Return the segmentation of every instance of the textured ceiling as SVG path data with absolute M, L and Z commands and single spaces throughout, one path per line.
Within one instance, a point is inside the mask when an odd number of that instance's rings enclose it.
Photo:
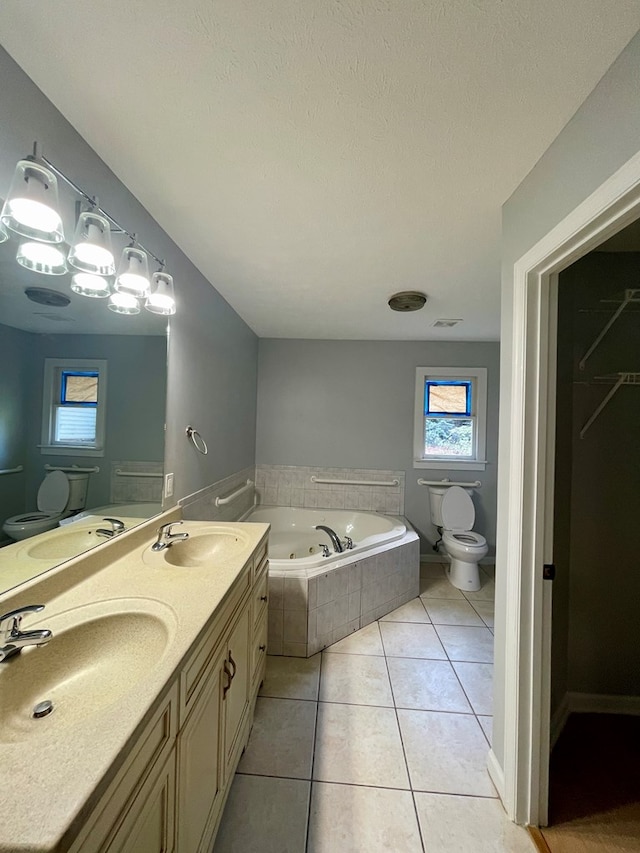
M 44 13 L 42 0 L 4 0 L 0 5 L 0 41 L 17 61 L 253 329 L 262 337 L 405 339 L 498 339 L 500 208 L 640 27 L 640 4 L 635 0 L 330 0 L 110 0 L 56 0 Z M 393 292 L 416 288 L 430 295 L 426 308 L 414 314 L 393 314 L 385 303 Z M 440 317 L 464 318 L 454 329 L 435 329 L 430 325 Z

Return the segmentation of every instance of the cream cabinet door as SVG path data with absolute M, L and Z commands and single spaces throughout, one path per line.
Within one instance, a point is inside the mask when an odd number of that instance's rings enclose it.
M 245 607 L 239 616 L 231 632 L 227 646 L 227 654 L 224 669 L 223 685 L 225 764 L 225 776 L 233 763 L 233 759 L 238 751 L 238 740 L 249 706 L 249 693 L 251 670 L 250 659 L 250 618 L 249 607 Z
M 223 667 L 227 655 L 224 645 L 207 675 L 205 683 L 178 738 L 178 850 L 182 853 L 193 853 L 208 848 L 208 835 L 222 803 L 224 763 L 220 740 Z

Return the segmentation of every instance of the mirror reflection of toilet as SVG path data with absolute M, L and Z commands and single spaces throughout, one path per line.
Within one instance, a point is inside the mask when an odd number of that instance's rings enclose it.
M 469 490 L 456 486 L 429 486 L 431 520 L 435 527 L 442 528 L 442 542 L 451 562 L 447 570 L 448 580 L 457 588 L 466 591 L 476 591 L 481 588 L 478 562 L 489 552 L 485 538 L 472 530 L 475 519 L 475 511 Z
M 20 541 L 57 527 L 60 520 L 85 508 L 89 473 L 66 473 L 55 469 L 46 475 L 38 490 L 36 510 L 15 515 L 7 519 L 2 526 L 3 531 L 13 540 Z

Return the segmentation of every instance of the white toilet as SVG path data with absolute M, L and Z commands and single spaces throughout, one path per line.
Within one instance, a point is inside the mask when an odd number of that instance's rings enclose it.
M 38 490 L 37 501 L 37 511 L 23 513 L 8 518 L 2 526 L 3 531 L 13 540 L 20 541 L 57 527 L 60 520 L 83 509 L 85 505 L 88 483 L 88 473 L 66 473 L 62 471 L 52 471 L 46 475 Z
M 485 538 L 472 530 L 475 519 L 475 512 L 470 492 L 458 486 L 442 487 L 429 486 L 431 522 L 442 531 L 442 541 L 451 561 L 447 571 L 449 580 L 453 586 L 465 591 L 477 591 L 481 588 L 478 562 L 489 552 Z

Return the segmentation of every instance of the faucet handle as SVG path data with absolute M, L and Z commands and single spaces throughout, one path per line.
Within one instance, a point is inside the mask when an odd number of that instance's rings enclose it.
M 124 522 L 118 519 L 109 517 L 105 517 L 102 521 L 109 522 L 112 526 L 114 533 L 123 531 L 125 527 Z
M 46 605 L 40 604 L 36 605 L 27 605 L 8 612 L 0 617 L 0 634 L 3 634 L 6 639 L 19 631 L 23 616 L 32 613 L 36 613 L 42 611 Z
M 163 534 L 168 536 L 173 534 L 170 534 L 174 525 L 181 525 L 184 523 L 182 519 L 177 521 L 174 521 L 166 523 L 160 526 L 158 533 Z
M 319 543 L 319 547 L 322 548 L 322 556 L 326 558 L 330 556 L 330 551 L 327 545 L 323 543 Z

